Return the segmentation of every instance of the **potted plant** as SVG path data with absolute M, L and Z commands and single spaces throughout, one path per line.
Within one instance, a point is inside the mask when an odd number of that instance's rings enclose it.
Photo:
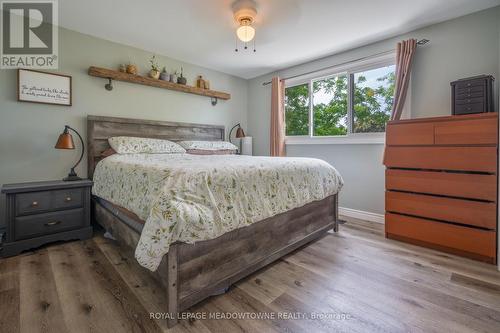
M 154 79 L 159 79 L 160 75 L 160 71 L 159 66 L 156 60 L 155 55 L 153 55 L 150 60 L 151 68 L 151 69 L 149 72 L 149 77 L 153 78 Z
M 177 74 L 178 76 L 177 70 L 173 70 L 171 74 L 170 75 L 170 82 L 177 83 Z
M 177 79 L 177 83 L 179 84 L 186 85 L 187 83 L 187 81 L 185 77 L 183 77 L 183 69 L 181 66 L 181 71 L 180 75 Z
M 166 68 L 167 67 L 163 67 L 162 71 L 160 75 L 160 80 L 167 81 L 169 81 L 170 77 L 171 76 L 167 73 Z

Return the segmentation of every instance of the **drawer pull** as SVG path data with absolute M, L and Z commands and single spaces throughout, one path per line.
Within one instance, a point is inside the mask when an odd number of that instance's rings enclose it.
M 31 207 L 38 207 L 39 205 L 38 201 L 33 201 L 31 205 Z
M 61 221 L 53 221 L 45 223 L 45 226 L 52 226 L 57 225 L 61 223 Z
M 70 197 L 66 197 L 64 201 L 67 202 L 71 202 L 72 200 L 72 198 Z

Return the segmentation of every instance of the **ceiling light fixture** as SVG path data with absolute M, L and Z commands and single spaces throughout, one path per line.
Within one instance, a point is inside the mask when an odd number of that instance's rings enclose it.
M 253 51 L 256 52 L 255 45 L 255 29 L 252 25 L 257 14 L 256 5 L 255 1 L 251 0 L 238 0 L 233 3 L 232 7 L 234 15 L 234 18 L 239 25 L 236 31 L 236 37 L 237 35 L 235 52 L 239 52 L 238 45 L 238 38 L 243 44 L 245 49 L 249 49 L 247 44 L 253 40 Z

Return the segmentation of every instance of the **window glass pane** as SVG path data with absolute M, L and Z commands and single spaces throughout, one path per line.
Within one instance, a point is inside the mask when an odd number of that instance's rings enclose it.
M 286 134 L 287 136 L 302 135 L 308 135 L 309 131 L 309 90 L 307 82 L 306 84 L 285 88 L 285 118 Z
M 359 72 L 354 74 L 354 94 L 353 117 L 353 132 L 357 133 L 384 132 L 386 123 L 390 119 L 390 115 L 393 103 L 393 98 L 395 83 L 395 65 Z
M 323 136 L 346 135 L 348 123 L 347 118 L 348 82 L 346 73 L 345 74 L 318 80 L 313 82 L 313 102 L 314 136 Z

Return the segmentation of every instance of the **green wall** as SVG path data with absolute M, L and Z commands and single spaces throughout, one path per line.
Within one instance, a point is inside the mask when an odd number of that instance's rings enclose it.
M 57 150 L 53 148 L 58 136 L 66 123 L 75 128 L 86 138 L 86 115 L 98 115 L 225 125 L 226 129 L 240 121 L 246 130 L 247 100 L 247 81 L 239 78 L 158 55 L 159 64 L 167 66 L 169 70 L 183 66 L 189 84 L 193 85 L 197 75 L 202 75 L 211 81 L 211 88 L 231 93 L 232 97 L 229 101 L 220 101 L 214 108 L 210 103 L 210 98 L 122 82 L 114 82 L 114 90 L 110 92 L 104 89 L 105 79 L 87 76 L 87 68 L 92 65 L 110 68 L 117 68 L 119 64 L 131 61 L 139 65 L 142 74 L 148 72 L 148 60 L 152 54 L 146 51 L 104 40 L 61 28 L 59 34 L 59 68 L 56 72 L 67 74 L 73 76 L 73 106 L 69 107 L 17 102 L 16 97 L 16 70 L 0 70 L 0 184 L 40 180 L 60 179 L 66 175 L 70 166 L 77 160 L 79 152 Z M 76 169 L 79 175 L 86 176 L 86 160 Z

